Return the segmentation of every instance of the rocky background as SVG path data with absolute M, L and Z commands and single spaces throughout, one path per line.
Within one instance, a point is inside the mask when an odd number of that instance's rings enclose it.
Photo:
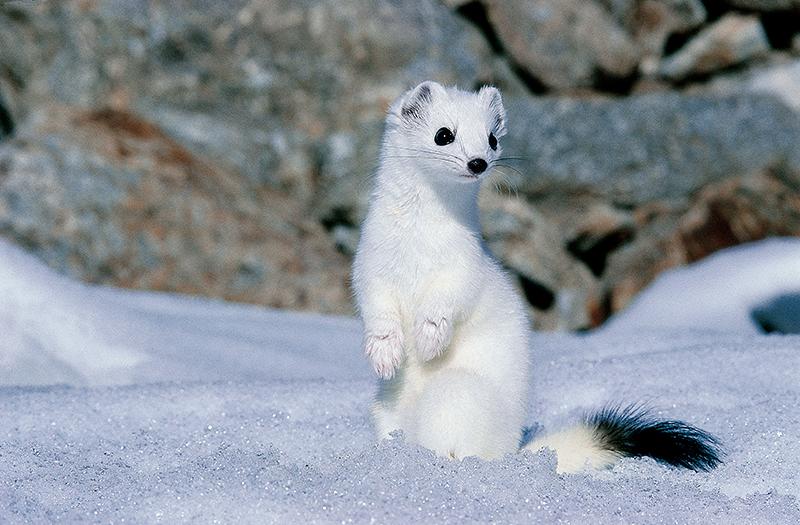
M 627 303 L 662 270 L 694 261 L 722 248 L 771 235 L 800 235 L 800 0 L 410 0 L 404 1 L 328 0 L 68 0 L 0 0 L 0 235 L 22 244 L 59 271 L 88 281 L 137 288 L 178 291 L 286 308 L 352 314 L 347 272 L 365 207 L 387 104 L 405 89 L 427 78 L 468 88 L 492 82 L 503 90 L 511 121 L 504 151 L 521 159 L 504 167 L 482 195 L 486 240 L 518 279 L 540 328 L 578 330 L 597 326 Z

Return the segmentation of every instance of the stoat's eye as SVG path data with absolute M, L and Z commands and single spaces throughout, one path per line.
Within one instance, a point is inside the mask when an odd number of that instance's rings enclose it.
M 497 139 L 494 134 L 490 132 L 489 139 L 488 138 L 489 144 L 492 150 L 496 150 L 498 144 Z
M 445 127 L 441 127 L 436 133 L 434 139 L 435 143 L 440 146 L 444 146 L 452 143 L 455 139 L 454 133 L 449 129 Z

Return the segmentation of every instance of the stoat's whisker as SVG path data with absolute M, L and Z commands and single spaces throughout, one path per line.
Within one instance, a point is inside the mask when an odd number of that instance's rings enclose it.
M 383 158 L 388 159 L 420 159 L 441 161 L 455 166 L 461 169 L 463 166 L 461 162 L 456 162 L 455 160 L 442 157 L 429 156 L 413 155 L 384 155 Z
M 453 154 L 442 151 L 435 150 L 426 148 L 413 148 L 394 145 L 393 144 L 392 148 L 409 151 L 425 153 L 438 156 L 444 156 L 452 158 L 455 160 L 462 160 L 458 156 Z
M 493 181 L 498 192 L 502 193 L 500 185 L 502 182 L 502 186 L 510 193 L 513 192 L 514 196 L 518 198 L 519 197 L 518 192 L 516 185 L 512 182 L 507 173 L 497 168 L 493 173 L 497 173 L 499 181 L 497 180 Z
M 505 168 L 513 171 L 521 176 L 526 176 L 523 172 L 516 168 L 512 166 L 506 164 L 500 163 L 495 162 L 494 165 L 497 168 Z

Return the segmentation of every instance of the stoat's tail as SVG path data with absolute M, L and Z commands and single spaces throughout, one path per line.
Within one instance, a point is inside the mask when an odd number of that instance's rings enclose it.
M 545 447 L 556 451 L 558 461 L 557 472 L 573 472 L 586 468 L 602 468 L 609 467 L 622 457 L 649 456 L 662 463 L 698 471 L 709 471 L 721 462 L 722 451 L 719 441 L 709 433 L 681 421 L 661 420 L 653 417 L 647 409 L 637 405 L 625 407 L 608 407 L 586 417 L 581 425 L 536 439 L 525 445 L 523 449 L 535 451 Z

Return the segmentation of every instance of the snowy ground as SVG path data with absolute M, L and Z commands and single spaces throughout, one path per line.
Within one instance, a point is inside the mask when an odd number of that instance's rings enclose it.
M 647 401 L 667 417 L 681 417 L 720 436 L 728 453 L 725 464 L 709 474 L 668 469 L 649 460 L 625 460 L 612 470 L 557 476 L 551 455 L 516 454 L 499 461 L 446 461 L 401 440 L 374 443 L 366 414 L 374 383 L 358 349 L 359 324 L 350 319 L 284 313 L 225 303 L 86 286 L 58 277 L 7 243 L 0 243 L 0 385 L 0 523 L 85 522 L 359 523 L 474 522 L 662 523 L 799 523 L 800 514 L 800 336 L 758 335 L 749 312 L 775 297 L 800 291 L 800 240 L 784 240 L 739 248 L 663 277 L 604 332 L 588 336 L 537 334 L 534 339 L 535 386 L 531 401 L 531 422 L 550 430 L 607 401 Z

